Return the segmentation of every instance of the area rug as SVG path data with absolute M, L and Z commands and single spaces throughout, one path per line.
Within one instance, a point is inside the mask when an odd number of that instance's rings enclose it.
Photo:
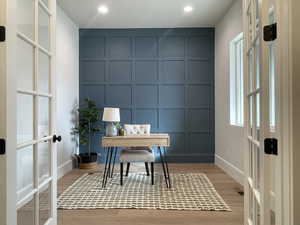
M 201 173 L 171 174 L 172 182 L 172 189 L 167 189 L 163 175 L 155 174 L 155 185 L 150 184 L 151 178 L 142 173 L 130 173 L 128 177 L 124 177 L 124 185 L 120 186 L 119 181 L 119 177 L 116 173 L 113 178 L 108 180 L 105 190 L 101 188 L 102 180 L 102 174 L 97 173 L 85 174 L 79 178 L 59 196 L 58 203 L 58 209 L 126 209 L 150 209 L 173 210 L 217 211 L 232 211 L 215 189 L 213 185 L 205 174 Z

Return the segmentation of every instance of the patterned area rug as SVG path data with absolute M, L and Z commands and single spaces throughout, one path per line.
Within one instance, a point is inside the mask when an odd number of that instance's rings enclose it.
M 142 173 L 130 173 L 128 177 L 124 177 L 124 185 L 120 186 L 119 181 L 119 177 L 116 173 L 113 178 L 108 180 L 105 190 L 101 188 L 102 178 L 102 174 L 98 173 L 92 174 L 85 174 L 79 178 L 58 197 L 58 209 L 104 209 L 115 208 L 119 209 L 123 208 L 142 209 L 182 210 L 215 211 L 232 211 L 229 207 L 218 193 L 206 175 L 202 173 L 170 174 L 172 179 L 172 189 L 167 189 L 163 176 L 155 174 L 155 185 L 150 184 L 151 178 Z

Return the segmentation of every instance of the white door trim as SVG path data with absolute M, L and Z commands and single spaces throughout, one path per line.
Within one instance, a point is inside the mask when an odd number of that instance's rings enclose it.
M 17 225 L 16 202 L 16 127 L 16 85 L 16 74 L 15 67 L 11 66 L 15 62 L 16 30 L 16 17 L 15 13 L 16 5 L 16 0 L 0 0 L 0 25 L 6 27 L 6 41 L 0 43 L 0 137 L 6 139 L 6 153 L 4 156 L 0 156 L 0 211 L 0 225 Z
M 277 68 L 278 82 L 278 106 L 279 110 L 278 114 L 279 126 L 280 131 L 278 140 L 279 145 L 278 147 L 281 158 L 281 170 L 276 171 L 275 174 L 282 177 L 278 181 L 277 186 L 280 186 L 281 193 L 276 193 L 276 196 L 280 198 L 281 205 L 277 205 L 277 212 L 279 209 L 281 214 L 275 219 L 280 220 L 275 223 L 284 225 L 289 224 L 293 225 L 293 161 L 293 119 L 293 95 L 292 62 L 292 49 L 291 34 L 292 30 L 291 8 L 291 0 L 276 0 L 276 11 L 278 39 L 277 42 L 277 53 L 276 57 L 278 57 L 277 64 L 278 62 Z
M 292 30 L 291 5 L 291 0 L 278 0 L 278 9 L 281 16 L 278 17 L 278 33 L 280 45 L 280 55 L 279 68 L 281 91 L 279 98 L 281 113 L 281 126 L 282 132 L 280 149 L 285 149 L 282 152 L 282 176 L 283 174 L 282 183 L 282 207 L 283 211 L 282 215 L 282 224 L 294 224 L 293 217 L 294 219 L 293 210 L 293 159 L 292 161 L 293 153 L 293 134 L 292 130 L 293 118 L 293 95 L 292 62 L 292 49 L 291 34 Z

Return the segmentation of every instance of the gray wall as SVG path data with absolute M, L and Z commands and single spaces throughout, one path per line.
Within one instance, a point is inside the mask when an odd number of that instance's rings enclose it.
M 217 165 L 221 167 L 237 181 L 243 184 L 243 151 L 244 135 L 243 137 L 244 127 L 230 126 L 230 73 L 229 50 L 230 41 L 243 31 L 242 4 L 242 0 L 236 0 L 226 14 L 216 26 L 215 37 L 215 99 L 216 104 L 215 115 L 215 129 L 216 157 L 215 161 Z
M 153 132 L 165 132 L 171 135 L 171 146 L 168 150 L 169 160 L 177 162 L 214 162 L 214 28 L 201 28 L 197 29 L 158 29 L 94 30 L 80 29 L 80 101 L 87 97 L 95 101 L 100 108 L 107 106 L 121 107 L 121 123 L 151 123 Z M 95 151 L 100 151 L 99 140 L 100 134 L 95 137 L 93 146 Z

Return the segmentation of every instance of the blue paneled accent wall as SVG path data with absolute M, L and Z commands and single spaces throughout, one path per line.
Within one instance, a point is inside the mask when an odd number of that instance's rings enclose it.
M 80 99 L 89 98 L 97 103 L 98 107 L 102 109 L 106 106 L 121 108 L 121 123 L 150 123 L 152 127 L 152 132 L 170 133 L 171 139 L 171 146 L 168 150 L 168 157 L 171 162 L 214 162 L 214 28 L 186 28 L 181 29 L 80 29 Z M 100 134 L 94 137 L 93 142 L 94 151 L 104 151 L 100 146 Z

